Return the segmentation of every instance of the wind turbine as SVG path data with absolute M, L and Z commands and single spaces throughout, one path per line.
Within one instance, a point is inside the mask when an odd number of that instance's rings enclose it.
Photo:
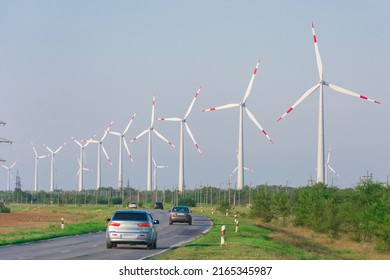
M 237 189 L 240 190 L 244 187 L 244 154 L 243 131 L 243 113 L 244 109 L 248 116 L 252 121 L 261 131 L 272 144 L 273 142 L 266 132 L 259 123 L 251 112 L 246 105 L 247 98 L 249 97 L 258 68 L 260 63 L 260 59 L 259 59 L 253 73 L 246 91 L 244 98 L 241 103 L 236 103 L 224 105 L 218 107 L 214 107 L 209 109 L 202 110 L 202 112 L 206 112 L 224 109 L 239 107 L 240 111 L 239 112 L 239 128 L 238 151 L 238 160 Z
M 122 156 L 122 143 L 123 143 L 132 162 L 132 160 L 131 155 L 125 139 L 124 138 L 125 134 L 128 130 L 136 115 L 136 112 L 131 118 L 127 126 L 123 132 L 121 134 L 120 132 L 106 131 L 110 134 L 115 135 L 119 137 L 119 165 L 118 170 L 119 168 L 118 175 L 118 190 L 121 191 L 123 186 L 123 175 Z
M 112 166 L 112 163 L 104 147 L 103 142 L 103 141 L 109 132 L 110 128 L 112 127 L 113 121 L 111 121 L 111 122 L 107 128 L 104 132 L 103 137 L 99 140 L 82 140 L 85 142 L 87 141 L 91 143 L 95 143 L 98 144 L 97 166 L 97 182 L 96 189 L 98 190 L 101 186 L 101 152 L 102 150 L 107 159 L 110 165 Z
M 203 154 L 202 153 L 199 147 L 199 146 L 195 140 L 193 135 L 187 123 L 187 118 L 189 115 L 198 96 L 201 89 L 201 85 L 195 95 L 184 117 L 185 118 L 158 118 L 158 120 L 167 121 L 171 121 L 180 122 L 180 144 L 179 165 L 179 175 L 178 190 L 182 193 L 185 189 L 184 168 L 184 125 L 186 129 L 188 134 L 192 140 L 196 148 L 200 154 L 201 155 Z
M 323 80 L 323 66 L 319 51 L 317 38 L 315 33 L 314 24 L 312 21 L 312 31 L 315 51 L 318 70 L 320 81 L 316 85 L 309 89 L 300 97 L 298 101 L 293 104 L 281 117 L 277 120 L 278 122 L 294 109 L 298 105 L 305 99 L 313 93 L 316 89 L 320 88 L 319 95 L 319 110 L 318 133 L 318 138 L 317 161 L 317 183 L 324 182 L 324 171 L 325 167 L 324 156 L 324 123 L 323 86 L 327 86 L 337 92 L 341 93 L 366 100 L 380 105 L 380 102 L 359 94 L 343 88 L 339 86 L 329 83 Z
M 168 166 L 158 165 L 157 165 L 155 160 L 153 156 L 152 158 L 154 166 L 153 178 L 154 190 L 156 193 L 156 199 L 155 199 L 157 202 L 157 169 L 168 168 Z
M 154 126 L 154 120 L 155 100 L 155 96 L 153 96 L 152 104 L 152 108 L 151 119 L 150 127 L 145 130 L 138 135 L 129 142 L 130 144 L 147 133 L 149 138 L 148 144 L 147 173 L 147 191 L 151 191 L 152 171 L 152 132 L 153 132 L 161 139 L 165 142 L 169 144 L 170 146 L 175 147 L 172 142 L 167 140 L 167 139 L 154 129 L 153 124 Z
M 88 141 L 83 145 L 73 137 L 70 138 L 80 147 L 80 151 L 79 168 L 79 173 L 78 171 L 79 179 L 79 191 L 80 193 L 83 189 L 83 169 L 84 163 L 83 165 L 83 160 L 85 156 L 84 150 L 86 146 L 88 146 L 90 142 L 88 142 L 93 139 L 94 139 L 96 135 L 95 135 L 91 137 L 89 141 Z
M 50 152 L 51 156 L 51 171 L 50 188 L 50 192 L 53 192 L 54 190 L 54 168 L 55 162 L 54 158 L 57 153 L 67 144 L 65 143 L 64 143 L 55 151 L 54 151 L 48 147 L 48 146 L 44 144 L 43 146 Z
M 15 166 L 18 161 L 15 162 L 10 166 L 9 167 L 4 165 L 1 166 L 8 170 L 7 186 L 7 191 L 10 191 L 10 185 L 11 177 L 10 173 L 12 168 Z
M 34 191 L 37 192 L 38 190 L 38 165 L 39 159 L 42 159 L 47 157 L 49 155 L 38 156 L 38 155 L 33 143 L 31 143 L 35 156 L 35 172 L 34 187 Z
M 328 184 L 328 169 L 329 169 L 335 174 L 337 175 L 335 176 L 339 176 L 339 174 L 329 165 L 330 159 L 331 150 L 329 147 L 328 154 L 326 163 L 326 167 L 325 170 L 326 174 L 325 179 L 326 179 L 325 183 Z
M 85 171 L 90 171 L 92 172 L 93 170 L 86 167 L 83 167 L 82 170 Z M 78 154 L 76 154 L 77 160 L 79 165 L 81 164 L 80 159 Z M 78 177 L 80 173 L 80 170 L 78 170 L 76 174 L 76 177 Z

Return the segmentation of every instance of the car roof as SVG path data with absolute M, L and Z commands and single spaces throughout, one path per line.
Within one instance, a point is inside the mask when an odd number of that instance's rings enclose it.
M 148 211 L 144 210 L 116 210 L 115 213 L 143 213 L 150 214 Z

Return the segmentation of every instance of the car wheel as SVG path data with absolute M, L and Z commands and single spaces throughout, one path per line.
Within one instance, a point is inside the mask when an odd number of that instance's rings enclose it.
M 108 249 L 112 249 L 113 248 L 113 244 L 111 243 L 106 243 L 106 248 Z
M 170 219 L 169 221 L 169 225 L 172 225 L 173 223 Z
M 192 225 L 192 221 L 191 221 L 187 224 Z
M 157 247 L 157 236 L 153 244 L 153 249 L 156 249 Z

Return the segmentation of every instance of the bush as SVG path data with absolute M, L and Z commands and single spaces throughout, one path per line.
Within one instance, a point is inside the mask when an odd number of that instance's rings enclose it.
M 184 205 L 190 207 L 196 207 L 196 202 L 191 198 L 179 198 L 178 204 L 180 205 Z
M 0 206 L 0 213 L 10 213 L 11 209 L 10 211 L 10 208 L 4 206 Z

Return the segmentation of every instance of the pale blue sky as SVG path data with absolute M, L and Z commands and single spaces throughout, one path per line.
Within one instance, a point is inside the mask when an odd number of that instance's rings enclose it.
M 275 143 L 271 145 L 246 116 L 244 120 L 245 165 L 255 171 L 246 174 L 245 183 L 254 185 L 263 183 L 299 186 L 307 183 L 311 175 L 315 180 L 318 109 L 318 94 L 313 94 L 280 123 L 275 122 L 306 90 L 319 82 L 310 23 L 314 21 L 324 68 L 324 80 L 381 101 L 382 105 L 373 104 L 325 89 L 325 146 L 332 149 L 331 165 L 340 175 L 333 182 L 340 187 L 352 187 L 368 170 L 378 180 L 385 181 L 390 173 L 389 94 L 389 65 L 390 3 L 382 1 L 0 1 L 0 119 L 8 124 L 0 129 L 0 136 L 14 141 L 14 145 L 0 145 L 0 157 L 7 159 L 6 166 L 20 160 L 12 171 L 13 178 L 18 169 L 24 187 L 31 189 L 34 184 L 34 155 L 30 143 L 34 142 L 40 155 L 46 153 L 43 143 L 54 149 L 64 142 L 68 143 L 57 156 L 57 172 L 56 183 L 59 188 L 76 189 L 78 164 L 76 158 L 79 148 L 70 138 L 85 139 L 96 133 L 99 139 L 110 121 L 114 120 L 113 131 L 123 130 L 134 113 L 138 115 L 126 135 L 127 141 L 149 126 L 153 91 L 156 95 L 156 117 L 183 117 L 200 83 L 203 89 L 187 121 L 203 153 L 201 158 L 186 134 L 186 185 L 191 188 L 197 184 L 225 185 L 237 163 L 235 155 L 238 141 L 238 109 L 201 113 L 201 109 L 241 101 L 258 58 L 262 59 L 247 105 Z M 158 172 L 158 185 L 171 188 L 177 184 L 179 151 L 153 137 L 154 156 L 159 164 L 170 166 Z M 130 185 L 145 188 L 147 137 L 129 145 L 134 159 L 133 165 L 124 156 L 124 182 L 130 181 Z M 113 162 L 112 168 L 103 161 L 102 175 L 103 185 L 117 186 L 118 138 L 108 135 L 105 146 Z M 155 129 L 179 146 L 179 124 L 156 122 Z M 42 189 L 49 190 L 50 159 L 41 160 L 39 175 Z M 87 166 L 96 170 L 96 145 L 86 147 Z M 95 188 L 96 171 L 84 173 L 85 188 Z M 6 169 L 0 171 L 0 189 L 6 189 Z

